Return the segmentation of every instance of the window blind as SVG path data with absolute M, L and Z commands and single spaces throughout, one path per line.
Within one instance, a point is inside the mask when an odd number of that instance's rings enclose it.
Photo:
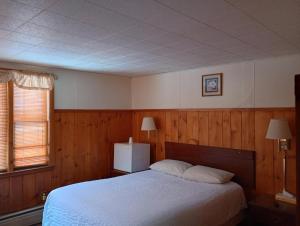
M 8 109 L 8 90 L 7 83 L 0 83 L 0 171 L 4 171 L 7 170 L 8 164 L 8 118 L 9 114 Z
M 48 134 L 49 116 L 48 107 L 49 91 L 45 90 L 33 90 L 21 89 L 14 85 L 13 100 L 13 108 L 14 148 L 14 167 L 26 167 L 30 166 L 47 164 L 48 160 L 49 139 Z

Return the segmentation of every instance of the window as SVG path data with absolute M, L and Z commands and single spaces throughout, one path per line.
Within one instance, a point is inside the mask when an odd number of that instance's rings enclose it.
M 3 83 L 0 83 L 0 172 L 6 170 L 8 167 L 8 89 L 7 84 Z
M 12 171 L 16 169 L 45 165 L 49 163 L 50 137 L 50 91 L 46 90 L 31 90 L 19 88 L 11 83 L 1 84 L 0 82 L 0 171 Z

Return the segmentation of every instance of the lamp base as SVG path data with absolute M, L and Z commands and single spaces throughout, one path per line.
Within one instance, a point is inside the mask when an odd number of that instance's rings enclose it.
M 283 192 L 279 193 L 276 194 L 275 199 L 279 201 L 285 202 L 287 203 L 296 205 L 296 197 L 292 194 L 284 190 Z

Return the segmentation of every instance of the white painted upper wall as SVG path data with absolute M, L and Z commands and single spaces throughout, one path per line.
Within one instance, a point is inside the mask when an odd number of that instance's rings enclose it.
M 55 73 L 59 77 L 55 84 L 55 109 L 107 109 L 176 108 L 236 108 L 259 107 L 290 107 L 294 106 L 294 75 L 300 72 L 300 55 L 288 56 L 209 67 L 150 76 L 129 78 L 130 77 L 117 76 L 61 69 L 36 66 L 14 63 L 0 62 L 0 67 L 19 69 L 29 69 Z M 221 71 L 224 75 L 223 80 L 223 96 L 211 97 L 202 97 L 202 75 L 205 74 L 217 73 Z
M 239 63 L 215 66 L 150 76 L 132 78 L 131 84 L 132 96 L 132 109 L 152 108 L 237 108 L 260 107 L 290 107 L 294 106 L 294 75 L 300 72 L 300 55 L 291 55 L 282 57 L 251 61 Z M 202 75 L 216 73 L 223 72 L 223 95 L 214 97 L 202 97 Z
M 6 68 L 35 70 L 53 73 L 58 76 L 58 80 L 55 81 L 55 109 L 131 109 L 131 94 L 130 79 L 129 77 L 109 75 L 71 70 L 36 66 L 14 63 L 0 62 L 0 67 Z
M 255 62 L 255 107 L 291 107 L 295 106 L 294 85 L 294 78 L 295 74 L 300 74 L 300 55 L 295 55 L 293 56 L 281 57 L 269 59 L 260 60 Z
M 129 77 L 109 75 L 103 75 L 95 73 L 82 72 L 66 70 L 62 73 L 61 71 L 52 71 L 59 77 L 55 84 L 55 108 L 58 109 L 131 109 L 131 98 L 130 79 Z

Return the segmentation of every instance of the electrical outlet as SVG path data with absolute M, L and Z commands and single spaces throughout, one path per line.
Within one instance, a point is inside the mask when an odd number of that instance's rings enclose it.
M 41 199 L 44 203 L 46 200 L 47 196 L 46 192 L 42 192 L 41 195 Z

